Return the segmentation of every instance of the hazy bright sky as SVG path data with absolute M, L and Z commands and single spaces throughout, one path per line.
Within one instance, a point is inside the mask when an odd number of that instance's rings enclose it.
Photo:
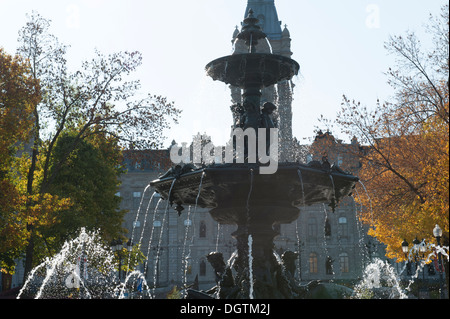
M 68 58 L 71 69 L 76 70 L 84 60 L 92 57 L 95 48 L 105 53 L 139 50 L 145 61 L 135 76 L 142 81 L 143 91 L 165 96 L 184 112 L 179 123 L 167 132 L 167 145 L 174 139 L 178 142 L 189 142 L 197 132 L 209 134 L 216 145 L 225 145 L 231 131 L 230 93 L 226 85 L 206 77 L 204 68 L 211 60 L 231 54 L 231 40 L 234 29 L 244 18 L 247 1 L 243 0 L 77 0 L 0 0 L 0 44 L 10 55 L 16 52 L 18 31 L 27 22 L 26 14 L 34 10 L 52 21 L 51 32 L 57 36 L 62 43 L 70 45 Z M 390 66 L 394 66 L 394 58 L 387 55 L 384 45 L 390 35 L 399 35 L 409 30 L 422 34 L 423 25 L 428 23 L 429 14 L 438 15 L 445 0 L 275 0 L 279 18 L 291 32 L 293 57 L 301 66 L 301 75 L 293 80 L 296 85 L 293 106 L 293 134 L 302 140 L 313 136 L 321 114 L 329 118 L 334 118 L 339 110 L 343 94 L 372 107 L 378 98 L 383 101 L 392 93 L 383 74 Z

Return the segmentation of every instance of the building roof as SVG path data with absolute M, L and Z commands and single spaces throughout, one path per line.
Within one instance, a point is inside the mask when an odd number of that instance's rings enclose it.
M 170 154 L 168 150 L 147 150 L 143 151 L 129 150 L 124 150 L 123 153 L 123 163 L 126 167 L 129 173 L 132 172 L 148 172 L 157 170 L 158 171 L 165 171 L 172 167 L 172 163 L 170 159 Z
M 274 0 L 248 0 L 247 8 L 246 9 L 245 16 L 246 18 L 250 9 L 254 10 L 254 15 L 260 20 L 260 24 L 264 32 L 270 40 L 279 40 L 282 38 L 282 34 L 281 21 L 279 21 L 277 11 L 275 5 Z

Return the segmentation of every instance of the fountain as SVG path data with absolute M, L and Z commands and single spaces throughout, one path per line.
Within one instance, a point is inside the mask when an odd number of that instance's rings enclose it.
M 60 252 L 51 258 L 48 258 L 32 270 L 21 290 L 17 298 L 52 299 L 63 299 L 67 298 L 86 299 L 113 298 L 119 294 L 120 284 L 116 276 L 114 259 L 112 251 L 102 243 L 101 239 L 98 232 L 89 232 L 84 229 L 81 229 L 79 236 L 72 240 L 65 242 Z
M 179 215 L 188 206 L 188 220 L 191 221 L 191 206 L 194 216 L 198 206 L 209 209 L 212 218 L 221 225 L 237 225 L 237 230 L 233 235 L 237 241 L 237 250 L 226 263 L 223 258 L 223 254 L 217 251 L 211 253 L 206 257 L 215 270 L 217 285 L 206 292 L 187 290 L 187 299 L 251 299 L 346 298 L 408 298 L 400 286 L 400 278 L 388 263 L 376 259 L 366 267 L 362 280 L 353 290 L 339 285 L 313 282 L 306 286 L 299 286 L 294 277 L 298 253 L 287 251 L 280 257 L 274 250 L 274 239 L 278 234 L 275 230 L 277 225 L 298 222 L 300 208 L 319 203 L 328 203 L 333 210 L 344 197 L 351 195 L 359 179 L 324 161 L 307 164 L 295 163 L 279 163 L 277 171 L 272 174 L 257 174 L 266 163 L 252 161 L 250 143 L 246 140 L 243 160 L 236 151 L 232 163 L 204 165 L 200 167 L 190 164 L 175 167 L 145 188 L 135 221 L 139 219 L 145 193 L 152 187 L 161 195 L 156 204 L 146 258 L 148 262 L 153 238 L 155 217 L 159 206 L 164 200 L 168 201 L 164 212 L 162 226 L 167 218 L 169 205 L 175 205 Z M 155 267 L 152 286 L 147 284 L 144 274 L 136 270 L 129 272 L 122 284 L 118 278 L 113 253 L 110 248 L 104 246 L 98 233 L 81 229 L 79 237 L 65 243 L 60 252 L 34 268 L 20 291 L 18 298 L 130 298 L 128 291 L 138 291 L 137 298 L 155 298 L 157 268 Z M 289 79 L 298 73 L 300 68 L 297 62 L 288 58 L 258 51 L 258 44 L 267 38 L 258 25 L 258 21 L 250 10 L 238 39 L 248 47 L 248 53 L 236 54 L 218 59 L 206 65 L 206 73 L 214 79 L 244 89 L 244 104 L 231 107 L 235 116 L 234 129 L 250 130 L 273 129 L 274 125 L 264 113 L 273 110 L 275 105 L 266 103 L 261 109 L 261 89 Z M 409 291 L 412 284 L 426 264 L 433 261 L 437 252 L 449 259 L 448 248 L 427 244 L 430 253 L 417 269 L 405 291 Z M 272 136 L 258 134 L 261 143 L 254 143 L 271 150 Z M 145 226 L 151 203 L 157 194 L 153 194 L 145 211 L 144 226 L 138 241 L 139 247 L 143 239 Z M 187 236 L 186 230 L 183 249 L 183 268 L 187 269 L 190 250 L 186 252 Z M 159 261 L 163 228 L 161 228 L 157 244 L 155 264 Z M 408 258 L 411 263 L 416 252 L 410 251 Z M 182 283 L 187 284 L 185 275 Z M 133 225 L 132 242 L 135 229 Z
M 221 224 L 239 226 L 233 236 L 237 241 L 237 254 L 232 263 L 224 267 L 225 262 L 216 260 L 222 255 L 214 253 L 210 258 L 218 276 L 217 286 L 205 293 L 190 291 L 187 296 L 193 298 L 248 299 L 282 299 L 307 298 L 308 289 L 296 285 L 292 272 L 288 270 L 289 254 L 280 258 L 274 251 L 274 239 L 278 234 L 274 229 L 275 225 L 292 223 L 298 219 L 300 212 L 299 206 L 321 203 L 328 203 L 334 209 L 342 198 L 351 194 L 359 178 L 343 172 L 339 167 L 330 165 L 326 160 L 322 162 L 312 162 L 307 165 L 299 163 L 279 163 L 278 170 L 273 174 L 258 174 L 258 170 L 266 166 L 262 161 L 252 161 L 250 144 L 247 140 L 243 159 L 235 155 L 232 163 L 204 165 L 198 168 L 191 164 L 175 168 L 151 183 L 152 187 L 181 213 L 185 206 L 194 205 L 209 209 L 213 219 Z M 231 55 L 213 61 L 206 66 L 206 73 L 214 79 L 242 89 L 244 101 L 242 105 L 233 106 L 233 110 L 239 110 L 239 119 L 234 124 L 234 129 L 261 131 L 275 128 L 273 124 L 268 124 L 266 111 L 276 108 L 272 103 L 266 104 L 261 109 L 261 89 L 291 79 L 298 74 L 300 68 L 297 62 L 289 58 L 268 53 L 259 53 L 257 49 L 258 43 L 267 40 L 251 10 L 244 21 L 242 30 L 237 37 L 239 41 L 244 41 L 249 53 Z M 273 140 L 269 134 L 259 134 L 257 146 L 271 146 Z
M 31 271 L 19 293 L 16 299 L 123 299 L 130 298 L 130 292 L 134 294 L 133 298 L 149 299 L 153 297 L 144 274 L 137 270 L 126 272 L 126 278 L 122 281 L 118 275 L 118 264 L 111 247 L 105 246 L 105 242 L 100 235 L 99 231 L 88 231 L 83 227 L 76 238 L 66 241 L 59 253 L 45 260 Z
M 365 268 L 362 280 L 354 288 L 353 298 L 358 299 L 407 299 L 407 295 L 403 291 L 400 284 L 400 279 L 391 265 L 387 261 L 383 261 L 380 259 L 376 259 Z

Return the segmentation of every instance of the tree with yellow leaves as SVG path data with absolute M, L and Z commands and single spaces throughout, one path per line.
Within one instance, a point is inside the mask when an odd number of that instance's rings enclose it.
M 444 231 L 444 245 L 448 246 L 449 230 L 449 41 L 449 6 L 445 5 L 440 16 L 436 18 L 432 16 L 427 31 L 432 35 L 434 47 L 427 52 L 421 47 L 421 43 L 414 33 L 409 33 L 405 36 L 391 37 L 386 46 L 387 50 L 397 58 L 397 68 L 388 70 L 389 83 L 396 91 L 393 101 L 378 103 L 374 111 L 369 110 L 361 104 L 344 97 L 341 111 L 338 115 L 337 122 L 346 134 L 357 137 L 364 146 L 355 153 L 362 163 L 360 178 L 367 191 L 361 189 L 359 199 L 364 209 L 361 215 L 362 221 L 371 226 L 370 234 L 387 245 L 387 257 L 404 260 L 401 244 L 404 239 L 411 243 L 415 238 L 435 242 L 431 231 L 437 223 Z M 448 276 L 448 259 L 446 266 Z
M 14 182 L 14 172 L 10 169 L 13 165 L 15 156 L 20 146 L 18 139 L 23 141 L 29 138 L 32 119 L 32 110 L 39 101 L 40 95 L 39 82 L 33 79 L 25 61 L 18 56 L 11 56 L 0 47 L 0 172 L 0 243 L 0 268 L 6 272 L 12 271 L 14 263 L 12 259 L 17 258 L 26 237 L 24 228 L 17 213 L 20 208 L 21 195 Z

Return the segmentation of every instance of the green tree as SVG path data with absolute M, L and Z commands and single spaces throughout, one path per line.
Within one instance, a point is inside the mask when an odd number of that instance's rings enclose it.
M 40 81 L 43 100 L 34 108 L 33 145 L 28 168 L 26 189 L 28 196 L 39 195 L 37 199 L 50 192 L 53 183 L 81 143 L 93 135 L 102 133 L 116 138 L 120 146 L 135 149 L 152 149 L 161 145 L 163 131 L 179 118 L 180 111 L 164 97 L 150 94 L 141 94 L 139 80 L 131 79 L 130 75 L 142 64 L 142 55 L 138 52 L 119 52 L 106 56 L 97 51 L 94 59 L 84 62 L 79 70 L 73 73 L 68 71 L 66 64 L 66 54 L 68 47 L 60 43 L 56 37 L 49 32 L 51 22 L 34 11 L 29 17 L 27 24 L 20 30 L 18 54 L 29 60 L 33 78 Z M 33 267 L 34 241 L 39 230 L 32 220 L 26 223 L 29 231 L 25 262 L 25 277 Z M 65 148 L 65 152 L 58 157 L 58 161 L 52 160 L 54 149 L 62 134 L 69 130 L 74 132 L 72 143 Z M 27 208 L 32 207 L 36 202 L 28 201 Z
M 119 180 L 120 174 L 124 172 L 121 166 L 121 151 L 115 138 L 106 136 L 102 133 L 93 135 L 89 138 L 78 143 L 76 149 L 72 150 L 71 146 L 74 142 L 76 133 L 65 133 L 58 140 L 53 150 L 49 172 L 53 174 L 54 167 L 69 150 L 71 155 L 58 169 L 59 171 L 49 189 L 49 193 L 63 197 L 70 198 L 72 203 L 70 208 L 61 212 L 58 217 L 58 223 L 52 225 L 44 232 L 47 238 L 54 238 L 54 248 L 49 252 L 54 252 L 67 240 L 75 235 L 82 227 L 92 231 L 98 229 L 102 237 L 107 241 L 117 237 L 125 231 L 121 227 L 125 211 L 119 209 L 120 197 L 116 196 L 120 184 Z

